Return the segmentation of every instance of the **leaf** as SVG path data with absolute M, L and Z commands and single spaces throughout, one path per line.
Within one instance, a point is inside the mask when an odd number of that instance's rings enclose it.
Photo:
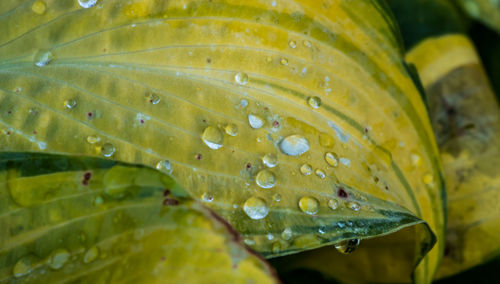
M 488 0 L 457 0 L 458 3 L 469 16 L 477 20 L 482 22 L 495 30 L 500 33 L 500 7 L 499 3 L 494 1 Z
M 41 154 L 12 154 L 0 154 L 0 283 L 187 283 L 214 282 L 237 283 L 276 283 L 272 269 L 252 252 L 245 248 L 239 235 L 219 217 L 199 203 L 189 198 L 184 190 L 168 176 L 152 169 L 93 158 L 82 158 Z
M 43 14 L 29 1 L 9 1 L 2 2 L 0 23 L 6 30 L 0 36 L 0 122 L 6 128 L 0 146 L 8 151 L 37 151 L 105 156 L 117 160 L 155 166 L 172 174 L 192 196 L 202 200 L 242 233 L 247 243 L 265 256 L 279 256 L 355 238 L 369 238 L 388 234 L 418 223 L 415 238 L 416 259 L 407 259 L 406 264 L 412 268 L 432 246 L 433 232 L 439 243 L 414 274 L 418 282 L 429 282 L 443 252 L 443 199 L 439 157 L 425 107 L 418 92 L 404 66 L 397 28 L 381 1 L 271 1 L 255 2 L 231 0 L 219 1 L 98 1 L 96 6 L 84 9 L 75 1 L 47 1 Z
M 497 213 L 500 209 L 500 129 L 500 110 L 481 63 L 472 43 L 463 35 L 449 35 L 436 38 L 430 38 L 417 45 L 408 55 L 408 60 L 417 66 L 429 98 L 430 113 L 442 155 L 448 196 L 448 217 L 445 256 L 437 277 L 446 277 L 484 262 L 500 254 L 500 217 Z

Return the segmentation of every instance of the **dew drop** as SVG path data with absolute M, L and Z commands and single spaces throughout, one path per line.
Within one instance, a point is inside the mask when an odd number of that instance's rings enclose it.
M 83 257 L 83 262 L 87 264 L 92 262 L 96 260 L 98 258 L 99 254 L 99 249 L 95 246 L 93 246 L 87 250 Z
M 323 235 L 324 234 L 326 233 L 326 227 L 324 226 L 322 226 L 318 228 L 318 233 Z
M 311 166 L 312 165 L 307 164 L 303 164 L 300 168 L 300 172 L 304 175 L 306 176 L 311 175 L 313 170 Z
M 283 248 L 280 242 L 274 242 L 271 249 L 272 249 L 272 252 L 276 254 L 283 250 Z
M 262 157 L 263 164 L 267 167 L 271 168 L 276 167 L 278 163 L 278 159 L 276 155 L 271 153 L 268 153 Z
M 316 198 L 308 196 L 304 196 L 306 197 L 302 197 L 299 201 L 299 207 L 304 213 L 312 215 L 316 214 L 319 210 L 320 206 L 319 207 L 319 202 Z
M 101 152 L 103 156 L 108 157 L 112 157 L 116 150 L 114 146 L 110 143 L 104 143 L 101 148 Z
M 70 109 L 74 108 L 77 104 L 77 101 L 74 99 L 68 99 L 70 100 L 66 100 L 64 103 L 64 106 L 69 109 Z
M 412 166 L 416 167 L 417 166 L 420 164 L 421 160 L 420 156 L 417 153 L 413 152 L 412 153 L 410 156 L 410 158 Z
M 284 240 L 290 240 L 293 234 L 292 230 L 290 228 L 286 228 L 286 230 L 285 228 L 281 234 L 281 238 Z
M 150 93 L 146 95 L 148 102 L 152 104 L 153 105 L 154 105 L 158 104 L 161 100 L 161 99 L 157 94 L 153 93 Z
M 99 196 L 96 196 L 93 202 L 93 205 L 97 207 L 103 204 L 104 202 L 104 200 L 102 196 L 98 195 Z
M 426 174 L 425 176 L 424 174 L 423 181 L 424 183 L 429 186 L 430 185 L 432 185 L 434 180 L 432 175 L 430 174 Z
M 163 161 L 159 161 L 156 165 L 156 169 L 157 169 L 162 172 L 169 174 L 173 173 L 172 172 L 172 166 L 169 160 L 161 160 Z
M 35 259 L 33 256 L 26 256 L 19 259 L 16 263 L 13 268 L 13 271 L 14 277 L 19 278 L 27 275 L 31 273 L 34 265 Z
M 87 142 L 90 144 L 94 144 L 100 142 L 100 137 L 91 135 L 92 136 L 88 136 L 87 138 Z
M 97 0 L 78 0 L 78 2 L 81 7 L 86 9 L 87 8 L 93 7 L 95 4 L 96 6 Z
M 50 255 L 48 259 L 48 266 L 55 270 L 62 268 L 68 260 L 70 256 L 70 253 L 65 249 L 55 249 Z
M 241 85 L 246 85 L 248 83 L 249 79 L 248 75 L 246 73 L 242 73 L 240 72 L 236 74 L 235 77 L 234 76 L 236 82 Z
M 307 152 L 310 148 L 310 146 L 308 140 L 304 137 L 300 135 L 290 135 L 282 140 L 280 144 L 280 148 L 283 153 L 290 156 L 299 156 Z
M 360 204 L 356 202 L 348 202 L 346 205 L 346 207 L 354 211 L 359 211 L 361 208 Z
M 296 49 L 297 45 L 295 41 L 291 40 L 289 42 L 289 47 L 294 49 L 295 47 Z
M 303 45 L 309 48 L 313 46 L 312 45 L 310 41 L 308 40 L 304 40 L 303 43 Z
M 336 250 L 343 254 L 347 254 L 351 253 L 359 246 L 360 240 L 358 239 L 351 239 L 349 240 L 343 241 L 335 245 Z
M 251 114 L 248 115 L 248 119 L 250 126 L 254 129 L 258 129 L 262 127 L 263 127 L 264 123 L 264 119 L 261 117 L 257 115 Z
M 206 192 L 204 193 L 203 193 L 201 197 L 204 202 L 208 202 L 209 203 L 213 201 L 214 199 L 213 195 L 211 193 L 207 192 Z
M 258 186 L 260 186 L 262 188 L 271 188 L 275 186 L 276 182 L 276 178 L 273 172 L 272 172 L 268 170 L 262 170 L 258 172 L 255 179 Z
M 33 12 L 39 15 L 41 15 L 45 13 L 46 9 L 46 4 L 42 1 L 38 0 L 40 1 L 35 1 L 31 7 Z
M 267 56 L 266 58 L 266 62 L 269 63 L 273 62 L 272 61 L 272 57 L 271 56 Z
M 288 64 L 288 59 L 284 58 L 283 57 L 280 61 L 281 64 L 285 66 L 289 65 Z
M 282 197 L 281 196 L 281 195 L 277 193 L 273 195 L 273 200 L 276 202 L 280 202 Z
M 252 219 L 257 220 L 265 218 L 268 214 L 269 212 L 269 208 L 266 203 L 262 198 L 256 197 L 252 197 L 245 201 L 243 208 L 244 212 Z
M 334 146 L 335 142 L 335 141 L 329 134 L 325 133 L 320 133 L 319 138 L 319 142 L 322 147 L 330 148 Z
M 338 161 L 336 155 L 332 153 L 329 152 L 325 154 L 325 159 L 327 163 L 331 166 L 336 167 L 338 166 Z
M 232 136 L 233 136 L 233 137 L 238 135 L 238 128 L 236 124 L 231 124 L 233 123 L 226 125 L 225 130 L 226 134 Z
M 208 126 L 204 131 L 202 135 L 202 139 L 205 144 L 210 148 L 216 150 L 222 147 L 223 141 L 223 135 L 221 131 L 216 127 L 212 126 Z
M 328 204 L 329 208 L 333 210 L 337 210 L 339 207 L 339 202 L 335 199 L 330 199 L 328 202 Z
M 307 101 L 310 107 L 312 107 L 314 109 L 318 109 L 321 105 L 321 99 L 319 97 L 315 96 L 307 98 Z
M 35 65 L 39 67 L 43 67 L 49 64 L 53 59 L 53 55 L 50 51 L 46 50 L 41 50 L 36 53 L 34 59 L 35 61 Z
M 324 171 L 320 169 L 316 169 L 315 172 L 316 176 L 317 176 L 322 179 L 323 179 L 327 176 L 326 175 Z

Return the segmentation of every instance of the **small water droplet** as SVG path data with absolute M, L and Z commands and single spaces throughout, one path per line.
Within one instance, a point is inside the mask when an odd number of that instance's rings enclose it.
M 92 247 L 88 249 L 84 255 L 83 260 L 83 262 L 87 264 L 92 262 L 96 260 L 98 258 L 99 254 L 99 250 L 96 246 L 92 246 Z
M 71 109 L 75 107 L 77 103 L 78 102 L 74 99 L 68 99 L 70 100 L 66 100 L 64 103 L 64 106 L 69 109 Z
M 420 164 L 421 160 L 420 156 L 417 153 L 413 152 L 412 153 L 410 156 L 410 158 L 412 166 L 416 167 L 417 166 Z
M 78 0 L 79 5 L 83 8 L 89 8 L 95 5 L 96 5 L 97 1 L 98 0 Z
M 281 236 L 282 239 L 285 240 L 290 240 L 293 234 L 292 230 L 289 228 L 285 228 L 282 233 Z
M 354 211 L 359 211 L 361 208 L 360 204 L 356 202 L 348 202 L 346 205 L 346 207 Z
M 272 246 L 272 252 L 276 254 L 280 252 L 281 250 L 282 252 L 283 246 L 282 248 L 281 242 L 277 241 L 279 242 L 274 242 Z
M 222 147 L 223 145 L 223 135 L 221 131 L 216 127 L 212 126 L 208 126 L 204 131 L 202 135 L 202 139 L 205 144 L 210 148 L 216 150 Z
M 68 260 L 70 256 L 70 253 L 65 249 L 55 249 L 50 255 L 48 259 L 48 264 L 51 268 L 56 270 L 62 268 Z
M 93 202 L 93 205 L 97 207 L 98 206 L 102 205 L 104 202 L 104 200 L 102 196 L 98 195 L 99 196 L 96 196 Z
M 302 197 L 299 201 L 299 207 L 304 213 L 312 215 L 316 214 L 319 210 L 320 209 L 319 202 L 316 198 L 308 196 L 304 196 L 306 197 Z
M 319 97 L 315 96 L 311 97 L 310 96 L 307 100 L 308 103 L 310 107 L 315 108 L 313 109 L 318 109 L 321 105 L 321 99 Z
M 53 55 L 50 51 L 46 50 L 41 50 L 36 53 L 34 59 L 35 61 L 35 65 L 39 67 L 43 67 L 49 64 L 53 59 Z
M 231 124 L 233 123 L 226 125 L 225 130 L 226 134 L 231 135 L 229 136 L 233 136 L 233 137 L 238 135 L 238 128 L 236 124 Z
M 323 234 L 322 235 L 326 233 L 326 229 L 328 229 L 324 226 L 320 226 L 318 229 L 319 234 Z
M 269 208 L 266 203 L 262 198 L 256 197 L 252 197 L 245 201 L 243 208 L 244 212 L 252 219 L 257 220 L 265 218 L 269 212 Z
M 276 202 L 280 202 L 282 197 L 281 196 L 281 195 L 277 193 L 273 195 L 273 200 Z
M 249 79 L 248 75 L 246 73 L 242 73 L 240 72 L 236 74 L 235 77 L 234 76 L 236 82 L 241 85 L 246 85 L 248 83 Z
M 432 175 L 430 174 L 426 174 L 425 176 L 424 174 L 423 181 L 424 183 L 429 186 L 430 185 L 432 185 L 434 180 Z
M 328 201 L 328 205 L 330 209 L 335 210 L 339 208 L 339 202 L 335 199 L 331 199 Z
M 94 144 L 100 142 L 100 137 L 91 135 L 92 136 L 88 136 L 87 138 L 87 142 L 90 144 Z
M 156 169 L 157 169 L 162 172 L 169 174 L 173 173 L 172 172 L 172 166 L 169 160 L 161 160 L 163 161 L 159 161 L 156 165 Z
M 272 57 L 271 56 L 267 56 L 266 58 L 266 62 L 269 63 L 273 62 L 272 61 Z
M 351 239 L 349 240 L 343 241 L 335 245 L 336 250 L 343 254 L 347 254 L 351 253 L 359 246 L 360 240 L 358 239 Z
M 109 157 L 113 156 L 116 150 L 114 146 L 110 143 L 104 143 L 101 148 L 101 152 L 103 156 L 108 157 Z
M 271 168 L 276 167 L 278 163 L 278 159 L 276 155 L 271 153 L 268 153 L 262 157 L 263 164 L 268 167 Z
M 19 278 L 27 275 L 31 273 L 36 260 L 34 256 L 26 256 L 19 259 L 16 263 L 13 268 L 13 271 L 14 277 Z
M 325 154 L 325 159 L 327 163 L 331 166 L 336 167 L 338 166 L 338 161 L 336 155 L 333 153 L 329 152 Z
M 37 14 L 40 15 L 44 14 L 46 10 L 46 4 L 44 2 L 39 0 L 40 1 L 35 1 L 32 6 L 32 11 Z
M 273 172 L 272 172 L 268 170 L 262 170 L 258 172 L 255 179 L 258 186 L 260 186 L 262 188 L 271 188 L 275 186 L 276 182 L 276 178 Z
M 329 134 L 325 133 L 320 133 L 319 138 L 319 142 L 322 147 L 330 148 L 334 146 L 335 142 L 335 141 Z
M 304 40 L 303 43 L 303 45 L 309 48 L 313 46 L 312 45 L 310 41 L 308 40 Z
M 274 239 L 274 235 L 270 233 L 268 234 L 267 235 L 267 239 L 269 240 L 273 240 Z
M 206 192 L 202 194 L 202 197 L 201 197 L 204 202 L 208 202 L 209 203 L 213 201 L 214 199 L 213 195 L 211 193 L 207 192 Z
M 282 140 L 280 144 L 280 148 L 283 153 L 290 156 L 299 156 L 307 152 L 310 148 L 310 146 L 308 140 L 304 137 L 300 135 L 290 135 Z
M 289 65 L 288 64 L 288 59 L 284 58 L 283 57 L 280 61 L 281 64 L 285 66 Z
M 326 175 L 324 171 L 320 169 L 317 169 L 316 168 L 315 173 L 319 178 L 323 179 L 327 176 Z
M 157 94 L 153 93 L 148 93 L 150 94 L 146 94 L 147 100 L 147 101 L 153 105 L 154 105 L 158 104 L 161 100 L 161 99 Z
M 296 42 L 292 40 L 290 40 L 289 43 L 289 47 L 292 48 L 296 48 L 297 46 Z
M 253 114 L 249 114 L 248 116 L 248 120 L 251 127 L 255 129 L 257 129 L 261 128 L 264 124 L 264 119 L 261 117 L 257 115 Z
M 312 174 L 313 169 L 312 169 L 311 165 L 307 164 L 303 164 L 300 168 L 300 172 L 304 175 L 307 176 L 311 174 Z

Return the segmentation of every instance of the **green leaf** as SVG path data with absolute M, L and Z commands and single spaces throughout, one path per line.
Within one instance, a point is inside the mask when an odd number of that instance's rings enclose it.
M 230 226 L 214 213 L 188 197 L 185 191 L 168 176 L 152 169 L 93 158 L 82 158 L 41 154 L 13 154 L 0 154 L 0 261 L 0 283 L 189 283 L 212 282 L 239 283 L 276 283 L 272 269 L 262 260 L 244 246 L 240 237 Z

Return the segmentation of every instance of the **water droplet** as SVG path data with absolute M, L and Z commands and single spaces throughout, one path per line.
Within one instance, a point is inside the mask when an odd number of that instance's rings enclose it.
M 208 126 L 204 131 L 202 135 L 202 139 L 205 144 L 210 148 L 216 150 L 222 147 L 223 139 L 223 135 L 220 130 L 216 127 L 212 126 Z
M 267 56 L 266 58 L 266 62 L 269 63 L 273 62 L 272 61 L 272 57 L 271 56 Z
M 162 172 L 169 174 L 173 173 L 172 172 L 172 166 L 169 160 L 161 160 L 163 161 L 159 161 L 156 165 L 156 169 L 157 169 Z
M 336 155 L 333 153 L 328 152 L 328 153 L 325 154 L 325 159 L 327 163 L 331 166 L 336 167 L 338 166 L 338 161 Z
M 334 146 L 335 142 L 335 141 L 329 134 L 325 133 L 320 133 L 319 138 L 319 142 L 322 147 L 330 148 Z
M 257 115 L 251 114 L 248 115 L 248 120 L 251 127 L 255 129 L 257 129 L 261 128 L 264 124 L 264 119 L 261 117 Z
M 256 220 L 265 218 L 269 212 L 269 208 L 266 203 L 262 198 L 256 197 L 252 197 L 245 201 L 243 208 L 244 212 L 252 219 Z
M 280 144 L 280 148 L 283 153 L 290 156 L 299 156 L 307 152 L 310 148 L 310 146 L 308 140 L 304 137 L 300 135 L 290 135 L 282 140 Z
M 31 273 L 36 260 L 34 256 L 24 256 L 26 257 L 22 257 L 19 261 L 17 261 L 13 268 L 13 271 L 14 277 L 18 278 L 22 277 Z
M 273 195 L 273 200 L 276 202 L 280 202 L 282 197 L 281 196 L 281 195 L 277 193 Z
M 304 40 L 303 43 L 303 45 L 309 48 L 313 46 L 312 45 L 310 41 L 308 40 Z
M 87 142 L 91 144 L 94 144 L 100 142 L 100 137 L 96 136 L 95 136 L 91 135 L 93 136 L 88 136 L 87 138 Z
M 78 0 L 79 5 L 83 8 L 89 8 L 95 5 L 96 5 L 97 1 L 98 0 Z
M 70 253 L 65 249 L 55 249 L 50 255 L 48 259 L 48 264 L 51 268 L 56 270 L 62 268 L 64 265 L 68 260 L 70 256 Z
M 93 202 L 93 205 L 97 207 L 98 206 L 102 205 L 104 202 L 104 200 L 102 196 L 98 195 L 99 196 L 96 196 Z
M 146 95 L 148 102 L 154 105 L 158 104 L 161 100 L 161 99 L 157 94 L 153 93 L 148 93 L 150 94 L 146 94 Z
M 303 164 L 300 168 L 300 172 L 304 175 L 307 176 L 311 174 L 312 174 L 313 169 L 312 169 L 311 165 L 307 164 Z
M 275 186 L 276 182 L 276 178 L 273 172 L 272 172 L 268 170 L 262 170 L 258 172 L 255 179 L 258 186 L 260 186 L 262 188 L 271 188 Z
M 282 252 L 283 246 L 282 248 L 281 242 L 277 241 L 279 242 L 274 242 L 272 246 L 272 252 L 276 254 L 280 252 L 281 250 Z
M 234 76 L 236 82 L 241 85 L 246 85 L 248 83 L 249 79 L 248 75 L 246 73 L 242 73 L 240 72 L 236 74 L 235 77 Z
M 271 153 L 268 153 L 262 157 L 263 164 L 268 167 L 271 168 L 276 167 L 278 163 L 278 159 L 276 155 Z
M 44 2 L 39 0 L 40 1 L 35 1 L 32 6 L 32 11 L 37 14 L 40 15 L 44 14 L 46 10 L 46 4 Z
M 322 235 L 326 233 L 326 227 L 324 226 L 320 226 L 318 229 L 319 234 L 323 234 Z
M 292 230 L 289 228 L 285 228 L 287 229 L 284 229 L 281 235 L 281 238 L 284 240 L 290 240 L 293 234 Z
M 315 173 L 319 178 L 323 179 L 327 176 L 326 175 L 324 171 L 320 169 L 317 169 L 316 168 Z
M 328 201 L 328 205 L 330 209 L 335 210 L 339 208 L 339 202 L 335 199 L 331 199 Z
M 416 167 L 417 166 L 420 164 L 421 160 L 420 156 L 417 153 L 413 152 L 412 153 L 410 156 L 410 158 L 412 166 Z
M 112 157 L 116 150 L 114 146 L 110 143 L 104 143 L 101 148 L 101 152 L 103 156 L 108 157 Z
M 289 65 L 288 64 L 288 59 L 284 58 L 283 57 L 280 61 L 281 64 L 285 66 Z
M 71 109 L 75 107 L 77 103 L 78 102 L 74 99 L 68 99 L 70 100 L 66 100 L 64 103 L 65 107 L 69 109 Z
M 349 240 L 343 241 L 337 244 L 335 244 L 335 248 L 341 253 L 346 254 L 352 253 L 359 245 L 360 241 L 359 239 L 351 239 Z
M 361 208 L 360 204 L 356 202 L 348 202 L 346 205 L 346 207 L 354 211 L 359 211 Z
M 289 47 L 292 48 L 296 48 L 297 45 L 295 41 L 291 40 L 289 42 Z
M 213 195 L 210 193 L 206 192 L 202 194 L 202 197 L 201 197 L 204 202 L 212 202 L 214 199 Z
M 96 246 L 92 246 L 92 247 L 88 249 L 84 255 L 83 260 L 83 262 L 87 264 L 92 262 L 96 260 L 98 258 L 99 254 L 99 250 Z
M 302 197 L 299 201 L 299 208 L 305 213 L 312 215 L 316 214 L 319 210 L 320 209 L 319 202 L 316 198 L 308 196 L 304 196 L 306 197 Z
M 274 239 L 274 235 L 270 233 L 268 234 L 267 235 L 267 239 L 269 240 L 273 240 Z
M 433 180 L 434 180 L 432 175 L 430 174 L 426 174 L 423 178 L 423 182 L 427 185 L 431 185 L 433 184 Z
M 35 61 L 35 65 L 39 67 L 43 67 L 49 64 L 53 59 L 53 55 L 50 51 L 46 50 L 41 50 L 36 53 L 34 59 Z
M 231 124 L 233 123 L 226 125 L 225 130 L 226 134 L 227 134 L 234 137 L 235 136 L 237 136 L 238 132 L 238 128 L 236 124 Z
M 319 97 L 315 96 L 311 97 L 310 96 L 307 100 L 307 101 L 309 105 L 310 106 L 315 109 L 318 109 L 321 105 L 321 99 Z

